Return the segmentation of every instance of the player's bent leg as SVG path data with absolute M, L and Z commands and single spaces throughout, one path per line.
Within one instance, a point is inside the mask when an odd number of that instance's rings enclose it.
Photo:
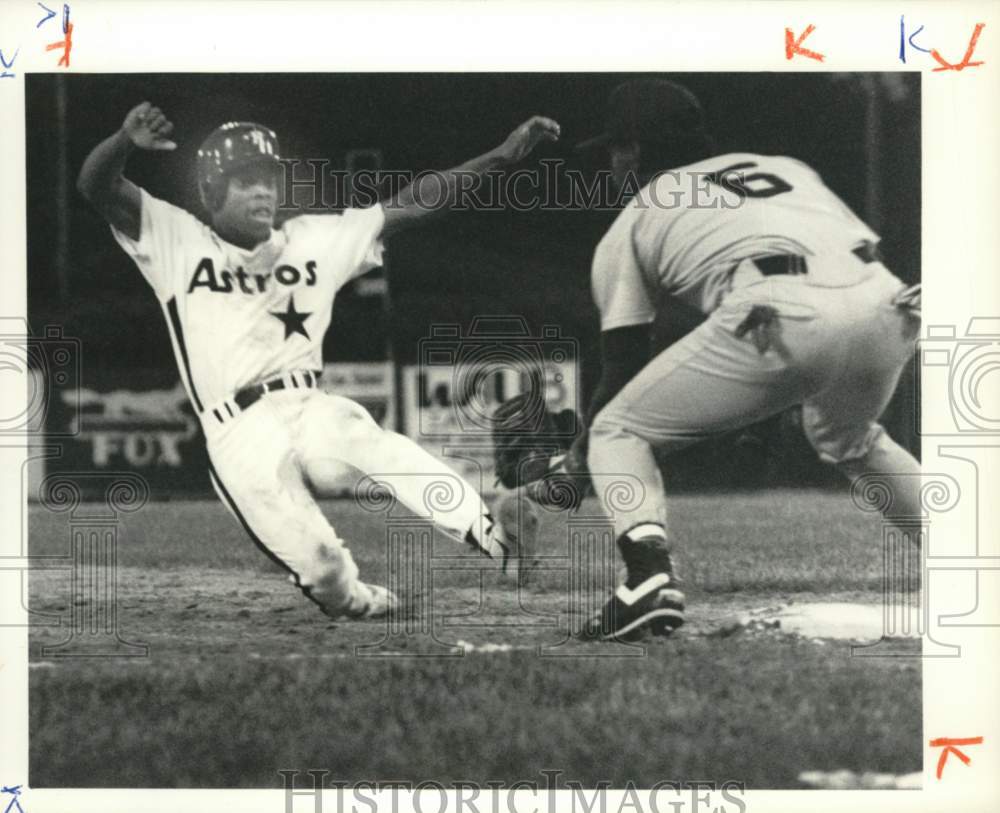
M 863 476 L 870 476 L 884 488 L 887 499 L 880 501 L 880 510 L 888 521 L 914 519 L 922 516 L 920 464 L 911 454 L 894 441 L 882 427 L 876 424 L 872 428 L 871 438 L 866 452 L 861 456 L 838 461 L 834 465 L 853 483 Z
M 596 417 L 590 429 L 588 464 L 597 494 L 614 526 L 618 545 L 629 575 L 594 623 L 618 638 L 649 627 L 655 633 L 668 633 L 683 622 L 684 598 L 674 571 L 663 481 L 653 450 L 677 451 L 706 437 L 753 423 L 800 401 L 811 385 L 811 381 L 776 352 L 763 356 L 753 343 L 734 335 L 738 313 L 717 312 L 696 330 L 655 357 Z M 627 492 L 637 478 L 640 492 L 631 500 Z
M 287 425 L 272 410 L 250 410 L 224 427 L 210 428 L 208 435 L 211 480 L 219 497 L 260 550 L 290 575 L 291 582 L 330 616 L 375 614 L 385 611 L 391 602 L 384 590 L 373 589 L 359 581 L 357 568 L 349 552 L 321 512 L 302 480 L 301 470 L 295 458 Z
M 749 425 L 802 401 L 813 385 L 811 377 L 774 350 L 763 356 L 750 339 L 737 337 L 734 332 L 742 311 L 721 309 L 688 335 L 659 354 L 602 409 L 591 425 L 588 464 L 597 493 L 620 535 L 638 523 L 665 523 L 667 513 L 660 470 L 653 453 L 654 448 L 669 454 L 715 435 Z M 622 477 L 637 477 L 644 487 L 641 499 L 612 504 Z M 798 328 L 792 324 L 782 329 L 789 333 Z
M 684 623 L 684 594 L 679 590 L 666 531 L 666 502 L 662 479 L 649 442 L 632 432 L 615 417 L 615 412 L 606 410 L 598 416 L 590 430 L 588 464 L 597 494 L 614 525 L 617 546 L 626 568 L 626 580 L 584 628 L 584 636 L 590 638 L 635 640 L 647 629 L 658 635 L 669 635 Z M 634 491 L 637 480 L 641 493 L 627 495 L 621 503 L 613 496 L 615 491 Z M 616 471 L 624 460 L 629 461 L 630 473 Z
M 666 526 L 667 510 L 663 479 L 654 455 L 652 444 L 628 425 L 626 416 L 619 411 L 605 409 L 595 419 L 589 434 L 588 465 L 595 491 L 613 524 L 617 537 L 635 527 L 649 524 Z M 621 499 L 616 499 L 616 493 L 635 488 L 637 483 L 639 492 L 633 495 L 629 493 Z
M 288 488 L 269 493 L 266 489 L 235 487 L 232 492 L 213 466 L 210 472 L 213 485 L 220 498 L 259 549 L 287 573 L 293 584 L 326 614 L 332 617 L 374 617 L 384 614 L 393 606 L 393 597 L 384 588 L 365 584 L 359 580 L 357 567 L 349 551 L 313 501 L 294 496 Z
M 403 505 L 422 516 L 428 516 L 442 528 L 507 566 L 507 559 L 516 554 L 516 546 L 493 516 L 478 492 L 453 469 L 405 436 L 381 428 L 363 407 L 347 398 L 317 392 L 310 399 L 303 416 L 303 437 L 300 450 L 308 479 L 321 492 L 342 481 L 331 479 L 340 477 L 345 463 L 390 489 Z
M 882 291 L 876 286 L 871 296 L 864 289 L 858 292 L 859 304 L 850 312 L 853 320 L 842 332 L 841 341 L 846 357 L 841 373 L 822 391 L 813 395 L 803 404 L 802 417 L 805 434 L 822 460 L 835 466 L 852 481 L 865 475 L 876 477 L 888 491 L 890 498 L 881 508 L 886 519 L 920 516 L 920 466 L 916 459 L 893 440 L 878 422 L 896 390 L 901 373 L 911 358 L 915 335 L 914 322 L 907 313 L 888 306 Z
M 613 401 L 596 418 L 590 429 L 588 464 L 596 493 L 613 525 L 618 549 L 626 570 L 626 580 L 584 628 L 584 635 L 589 638 L 636 640 L 648 629 L 658 635 L 670 634 L 684 623 L 684 596 L 677 586 L 666 529 L 667 506 L 663 481 L 650 441 L 636 433 L 629 425 L 628 409 L 624 398 L 618 405 Z

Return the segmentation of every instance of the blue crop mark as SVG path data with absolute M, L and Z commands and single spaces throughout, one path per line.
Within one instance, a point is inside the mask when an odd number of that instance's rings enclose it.
M 41 19 L 36 25 L 36 29 L 46 22 L 50 19 L 56 16 L 56 12 L 50 9 L 40 2 L 35 3 L 48 14 L 47 16 Z
M 0 789 L 0 793 L 7 794 L 11 794 L 12 798 L 5 810 L 4 813 L 12 813 L 12 811 L 16 809 L 17 813 L 25 813 L 19 802 L 18 798 L 21 794 L 20 785 L 15 786 L 3 786 Z
M 8 69 L 12 67 L 16 59 L 19 52 L 19 46 L 9 60 L 3 55 L 2 49 L 0 52 L 0 64 L 2 64 L 3 70 L 0 74 L 0 78 L 11 78 L 16 77 L 14 73 L 8 71 Z
M 905 18 L 901 14 L 900 21 L 899 58 L 901 62 L 906 63 L 906 48 L 907 44 L 916 50 L 929 54 L 931 49 L 924 48 L 920 46 L 914 41 L 915 37 L 923 31 L 925 26 L 921 25 L 907 37 L 906 33 Z

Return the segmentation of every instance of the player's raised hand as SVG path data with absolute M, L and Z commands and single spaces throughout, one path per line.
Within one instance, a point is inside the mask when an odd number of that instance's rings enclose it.
M 509 163 L 516 163 L 531 153 L 534 148 L 542 141 L 556 142 L 559 138 L 560 132 L 560 125 L 555 121 L 549 118 L 541 116 L 534 116 L 516 128 L 500 146 L 498 150 L 505 161 Z
M 126 116 L 122 128 L 134 144 L 141 149 L 152 150 L 174 150 L 177 146 L 175 142 L 169 139 L 173 126 L 160 109 L 147 102 L 143 102 L 131 110 Z

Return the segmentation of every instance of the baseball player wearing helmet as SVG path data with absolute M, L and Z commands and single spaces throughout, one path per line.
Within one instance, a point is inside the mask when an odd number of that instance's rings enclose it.
M 636 475 L 645 486 L 645 498 L 634 510 L 614 511 L 613 522 L 628 576 L 592 623 L 589 632 L 602 637 L 629 637 L 642 633 L 669 634 L 684 622 L 684 598 L 674 573 L 663 483 L 653 447 L 673 452 L 710 436 L 740 428 L 801 403 L 805 433 L 820 458 L 852 478 L 871 471 L 897 476 L 893 515 L 919 515 L 919 476 L 919 463 L 887 435 L 878 421 L 911 354 L 919 325 L 919 289 L 909 289 L 882 264 L 876 235 L 803 163 L 792 158 L 744 153 L 715 155 L 699 100 L 684 87 L 664 80 L 643 79 L 622 84 L 611 94 L 608 131 L 580 147 L 606 146 L 615 183 L 625 184 L 630 174 L 644 185 L 616 219 L 595 250 L 590 281 L 602 328 L 602 375 L 585 419 L 590 431 L 575 444 L 568 458 L 587 461 L 597 494 L 603 500 L 618 471 Z M 682 339 L 649 360 L 650 327 L 663 293 L 701 310 L 707 320 Z
M 128 113 L 121 128 L 94 148 L 81 169 L 77 188 L 110 224 L 114 237 L 139 268 L 161 302 L 181 377 L 207 438 L 212 486 L 255 543 L 288 572 L 295 585 L 330 616 L 374 617 L 385 613 L 397 600 L 384 588 L 363 583 L 349 551 L 312 497 L 336 486 L 346 462 L 389 488 L 408 507 L 425 512 L 424 487 L 442 477 L 460 485 L 457 506 L 433 511 L 433 518 L 448 531 L 503 563 L 516 552 L 516 538 L 495 522 L 480 496 L 448 467 L 407 438 L 379 427 L 360 404 L 318 389 L 324 337 L 337 291 L 352 279 L 381 264 L 382 240 L 432 214 L 417 201 L 454 201 L 459 177 L 501 168 L 525 158 L 540 141 L 558 139 L 558 124 L 537 116 L 520 125 L 499 147 L 449 172 L 423 175 L 388 202 L 335 214 L 301 215 L 274 229 L 280 149 L 274 131 L 255 123 L 235 122 L 222 125 L 203 142 L 197 158 L 201 196 L 211 225 L 141 189 L 122 175 L 133 149 L 173 151 L 172 126 L 162 111 L 145 101 Z

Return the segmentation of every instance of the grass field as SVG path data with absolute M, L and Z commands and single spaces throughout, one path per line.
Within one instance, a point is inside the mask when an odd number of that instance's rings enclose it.
M 908 773 L 921 767 L 921 675 L 919 658 L 851 658 L 848 642 L 809 640 L 771 630 L 734 632 L 733 620 L 753 608 L 789 601 L 834 600 L 873 604 L 882 600 L 879 523 L 855 510 L 846 495 L 791 490 L 768 494 L 683 496 L 672 501 L 672 527 L 689 601 L 689 623 L 676 637 L 633 647 L 578 642 L 566 636 L 605 594 L 607 561 L 589 562 L 583 574 L 570 575 L 565 517 L 546 514 L 543 525 L 552 565 L 518 593 L 514 583 L 475 558 L 452 559 L 456 572 L 435 572 L 433 586 L 405 582 L 408 614 L 388 629 L 385 622 L 334 622 L 320 614 L 248 540 L 219 503 L 210 502 L 151 503 L 123 523 L 118 546 L 118 625 L 123 639 L 149 645 L 147 658 L 70 658 L 40 655 L 41 647 L 64 641 L 74 600 L 69 569 L 31 573 L 31 609 L 60 616 L 64 624 L 32 628 L 30 783 L 33 787 L 281 787 L 280 769 L 326 768 L 332 781 L 540 781 L 540 771 L 553 770 L 586 786 L 692 780 L 738 781 L 750 788 L 796 788 L 801 770 L 842 770 Z M 370 582 L 388 578 L 383 519 L 343 501 L 323 505 Z M 68 517 L 33 507 L 30 516 L 31 555 L 66 556 L 70 548 Z M 434 539 L 434 557 L 462 554 L 443 537 Z

